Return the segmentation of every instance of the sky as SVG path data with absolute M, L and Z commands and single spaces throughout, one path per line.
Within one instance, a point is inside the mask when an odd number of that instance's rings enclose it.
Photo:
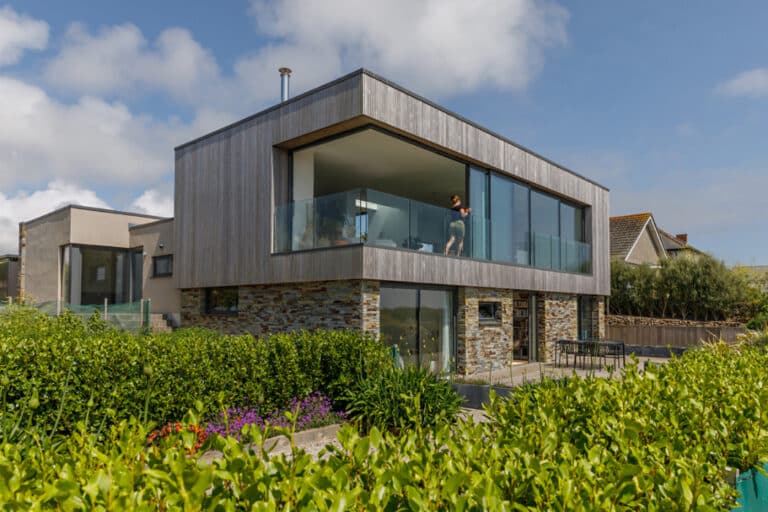
M 291 88 L 294 95 L 363 66 L 610 188 L 612 215 L 651 211 L 662 230 L 688 234 L 690 244 L 732 264 L 768 264 L 768 53 L 768 3 L 761 1 L 547 2 L 534 0 L 389 0 L 250 0 L 131 2 L 25 0 L 7 3 L 0 2 L 0 254 L 18 251 L 18 223 L 69 203 L 171 216 L 173 211 L 173 147 L 279 102 L 279 66 L 293 68 Z

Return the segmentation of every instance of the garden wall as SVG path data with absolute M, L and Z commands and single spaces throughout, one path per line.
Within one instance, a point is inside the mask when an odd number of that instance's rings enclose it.
M 713 341 L 721 339 L 730 343 L 736 342 L 738 335 L 745 332 L 744 326 L 734 322 L 701 322 L 686 320 L 616 315 L 607 315 L 607 339 L 623 340 L 627 346 L 652 347 L 665 347 L 686 348 L 699 345 L 704 341 Z

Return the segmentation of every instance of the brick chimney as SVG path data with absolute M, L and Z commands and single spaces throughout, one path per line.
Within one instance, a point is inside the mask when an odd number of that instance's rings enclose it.
M 675 237 L 682 242 L 687 244 L 688 242 L 688 237 L 687 233 L 682 233 L 684 234 L 676 234 Z

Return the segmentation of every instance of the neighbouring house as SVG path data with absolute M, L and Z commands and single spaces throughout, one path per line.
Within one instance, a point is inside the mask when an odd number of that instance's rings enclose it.
M 699 253 L 700 251 L 689 245 L 687 239 L 687 234 L 672 235 L 663 230 L 659 229 L 651 212 L 610 217 L 610 252 L 611 258 L 616 258 L 635 265 L 645 264 L 655 267 L 659 266 L 664 259 L 671 258 L 687 252 Z
M 315 328 L 363 330 L 397 347 L 402 358 L 434 370 L 470 374 L 519 362 L 551 360 L 556 339 L 605 336 L 604 302 L 610 291 L 608 189 L 367 70 L 359 70 L 293 98 L 283 97 L 279 104 L 175 148 L 175 219 L 122 220 L 137 225 L 126 230 L 120 244 L 64 238 L 49 242 L 51 275 L 38 278 L 54 284 L 50 297 L 67 298 L 57 286 L 68 279 L 56 262 L 65 261 L 61 247 L 93 244 L 143 252 L 141 293 L 149 293 L 148 257 L 172 274 L 173 287 L 180 293 L 181 326 L 204 326 L 227 332 L 260 334 Z M 465 219 L 450 206 L 454 193 L 473 211 Z M 31 227 L 25 222 L 26 236 L 31 245 Z M 172 254 L 172 262 L 157 258 Z
M 164 315 L 177 323 L 180 315 L 180 295 L 172 280 L 173 236 L 173 219 L 73 205 L 69 205 L 34 219 L 20 223 L 20 294 L 26 301 L 38 304 L 50 302 L 51 308 L 58 311 L 67 306 L 111 305 L 131 303 L 143 298 L 151 300 L 150 313 Z
M 7 302 L 9 298 L 13 300 L 17 299 L 18 293 L 19 263 L 18 255 L 7 254 L 0 256 L 0 302 Z

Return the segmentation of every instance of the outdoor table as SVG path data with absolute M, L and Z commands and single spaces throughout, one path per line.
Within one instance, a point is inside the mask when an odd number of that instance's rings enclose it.
M 577 367 L 579 358 L 582 358 L 582 367 L 586 367 L 586 360 L 589 356 L 591 367 L 593 358 L 606 361 L 608 357 L 618 363 L 619 358 L 625 366 L 626 358 L 625 343 L 620 340 L 575 340 L 561 339 L 556 342 L 555 365 L 559 367 L 561 357 L 566 356 L 566 365 L 568 365 L 568 357 L 572 355 L 574 360 L 573 367 Z

